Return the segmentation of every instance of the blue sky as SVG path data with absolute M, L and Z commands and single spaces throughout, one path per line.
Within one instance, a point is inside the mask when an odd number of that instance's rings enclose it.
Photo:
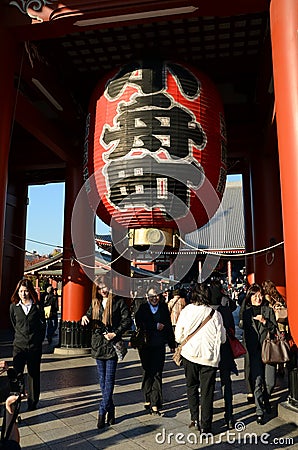
M 45 185 L 30 186 L 28 191 L 29 203 L 27 210 L 27 217 L 26 250 L 31 252 L 35 251 L 41 255 L 47 255 L 57 248 L 62 247 L 63 241 L 64 196 L 65 194 L 65 187 L 64 183 L 53 183 Z M 96 234 L 105 234 L 109 233 L 110 228 L 99 219 L 96 219 Z
M 64 183 L 53 183 L 53 184 L 30 186 L 28 191 L 29 203 L 27 211 L 27 217 L 26 250 L 31 252 L 35 251 L 41 255 L 47 255 L 57 248 L 62 247 L 63 239 L 64 196 Z M 96 234 L 105 234 L 109 233 L 109 227 L 99 219 L 96 219 Z M 235 181 L 240 179 L 239 175 L 228 176 L 228 181 Z

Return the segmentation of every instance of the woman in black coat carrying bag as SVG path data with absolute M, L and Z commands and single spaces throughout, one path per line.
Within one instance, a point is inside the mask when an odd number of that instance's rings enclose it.
M 104 283 L 97 284 L 96 281 L 93 286 L 92 295 L 92 302 L 88 310 L 81 320 L 81 324 L 84 325 L 91 323 L 92 330 L 91 345 L 91 356 L 96 359 L 100 387 L 102 394 L 102 400 L 99 405 L 99 413 L 97 426 L 100 430 L 104 428 L 107 420 L 107 425 L 115 424 L 115 408 L 113 400 L 113 394 L 117 364 L 118 359 L 114 345 L 121 339 L 123 333 L 131 327 L 131 319 L 129 309 L 124 300 L 119 297 L 114 295 Z
M 257 423 L 261 425 L 264 423 L 264 412 L 270 413 L 270 408 L 269 399 L 275 385 L 276 365 L 262 363 L 262 345 L 268 333 L 274 335 L 277 330 L 277 325 L 273 309 L 264 303 L 262 289 L 258 284 L 253 284 L 248 289 L 245 301 L 247 306 L 243 311 L 243 336 L 245 345 L 247 349 L 249 359 L 250 371 L 254 392 L 254 396 L 256 407 Z

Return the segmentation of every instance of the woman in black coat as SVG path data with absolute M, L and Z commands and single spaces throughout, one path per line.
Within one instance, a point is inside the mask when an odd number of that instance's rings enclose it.
M 262 351 L 262 345 L 268 333 L 274 335 L 277 330 L 277 325 L 273 309 L 264 303 L 261 285 L 253 284 L 248 289 L 246 297 L 246 307 L 243 311 L 243 336 L 245 345 L 248 353 L 252 386 L 254 390 L 254 396 L 256 407 L 257 423 L 264 424 L 264 412 L 270 413 L 270 406 L 269 399 L 275 385 L 276 365 L 263 364 L 261 355 Z
M 10 318 L 15 332 L 13 344 L 13 364 L 15 371 L 19 374 L 23 373 L 25 365 L 27 364 L 28 396 L 28 410 L 32 410 L 36 409 L 40 395 L 40 369 L 42 350 L 42 345 L 45 335 L 45 322 L 43 310 L 38 303 L 38 297 L 31 281 L 27 279 L 21 279 L 18 283 L 14 292 L 11 298 L 10 313 Z
M 145 401 L 144 405 L 145 409 L 149 410 L 152 414 L 159 415 L 162 407 L 162 375 L 165 359 L 165 345 L 168 344 L 172 352 L 175 350 L 175 340 L 168 308 L 166 304 L 160 301 L 160 295 L 157 294 L 158 290 L 152 285 L 148 290 L 146 296 L 147 302 L 140 305 L 135 318 L 137 327 L 141 328 L 146 334 L 148 340 L 146 345 L 138 350 L 143 370 L 142 389 Z
M 115 424 L 115 408 L 113 400 L 113 394 L 117 364 L 118 359 L 114 345 L 121 339 L 123 333 L 131 327 L 131 319 L 129 309 L 124 300 L 121 298 L 112 294 L 108 287 L 103 283 L 98 284 L 95 282 L 93 286 L 92 297 L 92 302 L 88 310 L 81 320 L 81 324 L 84 325 L 91 323 L 92 330 L 91 345 L 91 356 L 96 359 L 100 387 L 102 394 L 102 400 L 99 405 L 99 413 L 97 426 L 100 430 L 105 427 L 107 414 L 107 425 Z

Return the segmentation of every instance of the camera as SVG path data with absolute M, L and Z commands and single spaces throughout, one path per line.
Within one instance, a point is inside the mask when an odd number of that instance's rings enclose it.
M 16 374 L 18 373 L 13 368 L 9 368 L 7 371 L 7 375 L 9 380 L 10 394 L 21 395 L 25 394 L 25 388 L 24 377 L 23 373 Z

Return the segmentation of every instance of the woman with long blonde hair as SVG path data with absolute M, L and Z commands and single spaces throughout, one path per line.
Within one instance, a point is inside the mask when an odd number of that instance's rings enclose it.
M 117 364 L 118 359 L 115 348 L 115 343 L 121 339 L 123 333 L 131 327 L 131 319 L 129 309 L 123 298 L 114 295 L 107 285 L 107 284 L 101 281 L 95 281 L 93 285 L 91 306 L 81 320 L 82 326 L 90 324 L 92 328 L 91 349 L 91 355 L 96 361 L 100 386 L 102 394 L 102 399 L 99 405 L 99 413 L 97 427 L 102 430 L 106 424 L 111 425 L 115 423 L 115 408 L 113 400 L 113 394 Z

